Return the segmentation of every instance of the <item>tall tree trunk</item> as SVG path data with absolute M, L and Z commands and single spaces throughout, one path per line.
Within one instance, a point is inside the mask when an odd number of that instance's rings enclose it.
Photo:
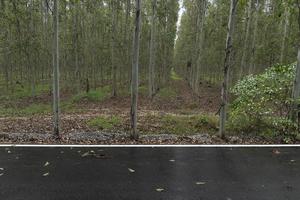
M 284 63 L 285 51 L 286 47 L 286 43 L 288 31 L 289 23 L 289 18 L 290 14 L 288 5 L 285 5 L 285 13 L 284 24 L 284 28 L 282 42 L 281 46 L 280 63 L 282 64 Z
M 133 50 L 133 55 L 132 72 L 132 76 L 131 85 L 132 83 L 131 90 L 131 119 L 132 133 L 131 137 L 136 140 L 138 139 L 139 135 L 137 129 L 137 119 L 138 91 L 138 86 L 139 82 L 138 78 L 139 66 L 139 49 L 140 45 L 141 19 L 141 1 L 143 0 L 136 0 L 136 8 L 135 29 L 134 39 Z
M 112 73 L 112 95 L 113 97 L 117 96 L 117 76 L 117 69 L 115 61 L 115 42 L 116 38 L 115 34 L 116 30 L 116 2 L 115 0 L 111 0 L 112 14 L 111 21 L 112 25 L 111 40 L 111 55 Z
M 75 63 L 75 72 L 76 90 L 77 94 L 80 93 L 80 81 L 81 77 L 80 77 L 79 60 L 79 30 L 78 26 L 79 22 L 79 9 L 78 2 L 75 2 L 75 17 L 74 30 L 74 34 L 73 32 L 75 39 L 74 43 Z
M 250 65 L 249 69 L 248 74 L 254 73 L 256 68 L 254 62 L 255 62 L 256 50 L 256 43 L 258 31 L 258 26 L 259 14 L 261 6 L 261 2 L 260 4 L 259 0 L 256 0 L 256 5 L 254 19 L 253 37 L 252 40 L 251 49 L 250 60 L 249 65 Z
M 199 93 L 199 89 L 201 65 L 203 49 L 204 37 L 205 33 L 203 29 L 204 29 L 206 10 L 206 4 L 207 4 L 206 0 L 202 0 L 199 6 L 199 12 L 197 21 L 198 36 L 197 43 L 198 47 L 197 54 L 196 68 L 195 87 L 195 93 L 197 94 Z
M 297 0 L 298 12 L 298 28 L 299 26 L 298 35 L 298 49 L 297 64 L 296 75 L 294 83 L 293 92 L 293 99 L 294 101 L 292 109 L 292 120 L 296 123 L 298 123 L 298 129 L 300 129 L 300 105 L 299 101 L 300 95 L 300 0 Z
M 152 8 L 151 27 L 151 31 L 150 48 L 150 52 L 149 71 L 148 84 L 149 88 L 149 98 L 152 98 L 155 92 L 155 88 L 154 84 L 155 80 L 154 78 L 155 76 L 155 68 L 154 70 L 155 64 L 155 58 L 156 50 L 155 52 L 156 34 L 156 25 L 155 20 L 156 22 L 156 16 L 157 0 L 152 0 Z
M 60 121 L 59 116 L 60 112 L 59 103 L 60 98 L 59 93 L 59 29 L 59 19 L 58 15 L 59 11 L 58 0 L 54 0 L 54 13 L 53 21 L 54 27 L 53 42 L 54 46 L 53 51 L 53 100 L 54 120 L 54 134 L 59 137 L 60 137 Z
M 253 0 L 248 0 L 247 16 L 246 21 L 246 28 L 245 35 L 244 46 L 242 52 L 241 62 L 240 71 L 240 77 L 238 78 L 242 78 L 242 75 L 243 77 L 246 66 L 246 62 L 248 50 L 248 43 L 250 35 L 250 31 L 252 20 L 252 10 Z
M 228 89 L 229 75 L 229 71 L 231 63 L 232 45 L 233 44 L 232 39 L 233 34 L 234 30 L 235 18 L 238 0 L 231 0 L 230 13 L 228 23 L 227 38 L 226 43 L 224 67 L 224 78 L 222 86 L 221 100 L 220 117 L 220 134 L 222 138 L 225 138 L 226 130 L 225 131 L 226 119 L 226 115 L 228 100 Z

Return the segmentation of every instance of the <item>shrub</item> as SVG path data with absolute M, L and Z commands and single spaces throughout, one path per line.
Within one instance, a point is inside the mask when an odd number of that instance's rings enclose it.
M 263 73 L 259 75 L 251 75 L 246 77 L 235 85 L 231 92 L 236 96 L 236 98 L 230 108 L 230 117 L 229 119 L 231 128 L 237 131 L 250 132 L 266 132 L 284 135 L 285 136 L 294 136 L 296 132 L 296 126 L 290 119 L 289 121 L 290 108 L 292 101 L 291 97 L 294 79 L 295 77 L 295 64 L 284 66 L 275 66 L 268 69 Z

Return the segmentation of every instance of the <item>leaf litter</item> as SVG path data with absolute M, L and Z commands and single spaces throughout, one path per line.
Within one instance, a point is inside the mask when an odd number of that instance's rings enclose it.
M 92 157 L 100 159 L 108 159 L 112 157 L 106 155 L 102 153 L 96 153 L 95 151 L 91 150 L 89 151 L 88 151 L 82 154 L 81 157 L 85 158 L 86 157 Z

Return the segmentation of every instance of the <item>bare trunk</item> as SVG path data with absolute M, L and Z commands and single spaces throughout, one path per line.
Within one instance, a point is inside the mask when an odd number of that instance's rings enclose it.
M 139 82 L 138 78 L 139 64 L 139 55 L 140 39 L 141 19 L 141 0 L 136 0 L 136 9 L 135 30 L 134 38 L 133 51 L 133 55 L 132 72 L 132 76 L 131 85 L 132 83 L 131 90 L 131 117 L 132 135 L 131 135 L 133 139 L 137 140 L 139 136 L 137 129 L 137 119 L 138 91 L 138 86 Z
M 115 62 L 115 42 L 116 22 L 116 2 L 115 0 L 111 0 L 112 4 L 112 18 L 111 16 L 112 24 L 111 41 L 111 55 L 112 73 L 112 95 L 113 97 L 117 96 L 117 88 L 116 90 L 117 85 L 116 81 L 117 77 L 117 68 Z
M 283 35 L 281 47 L 280 62 L 282 64 L 284 63 L 285 53 L 286 45 L 286 41 L 288 32 L 289 22 L 289 9 L 287 5 L 286 4 L 285 13 L 284 26 L 284 30 Z
M 293 94 L 293 99 L 294 101 L 292 109 L 292 120 L 297 123 L 298 123 L 298 129 L 300 129 L 300 105 L 299 101 L 300 95 L 300 1 L 298 0 L 297 0 L 298 12 L 298 28 L 299 26 L 298 35 L 298 49 L 297 64 L 296 75 L 294 83 Z
M 58 0 L 54 0 L 54 16 L 53 21 L 54 27 L 53 42 L 54 46 L 53 51 L 53 100 L 54 120 L 54 134 L 60 137 L 60 121 L 59 116 L 60 112 L 59 105 L 59 59 L 59 28 L 58 11 L 59 7 L 58 4 Z
M 155 36 L 156 32 L 156 24 L 155 22 L 156 18 L 156 14 L 157 0 L 153 0 L 152 3 L 152 10 L 151 27 L 150 52 L 149 71 L 148 83 L 149 85 L 149 97 L 152 98 L 155 92 L 154 80 L 155 74 L 155 68 L 154 70 L 155 64 L 155 46 L 156 40 Z
M 225 54 L 224 69 L 224 78 L 222 86 L 221 100 L 220 119 L 220 134 L 222 138 L 224 138 L 226 133 L 225 127 L 226 123 L 226 113 L 228 101 L 228 89 L 229 75 L 229 71 L 231 63 L 232 45 L 232 36 L 233 36 L 236 11 L 238 0 L 231 0 L 230 14 L 229 17 L 227 35 Z
M 256 68 L 254 62 L 255 62 L 256 46 L 256 42 L 258 31 L 258 26 L 259 14 L 261 6 L 259 0 L 257 0 L 256 5 L 254 20 L 254 26 L 252 42 L 251 48 L 250 61 L 250 66 L 248 74 L 254 73 Z
M 242 52 L 241 64 L 240 69 L 240 77 L 238 78 L 243 78 L 241 77 L 245 74 L 244 73 L 246 66 L 247 53 L 249 37 L 250 35 L 250 30 L 252 19 L 252 6 L 253 0 L 248 0 L 247 16 L 246 23 L 246 30 L 245 35 L 244 46 Z
M 203 51 L 204 33 L 204 27 L 206 11 L 206 0 L 202 0 L 201 4 L 198 6 L 200 7 L 199 10 L 197 26 L 198 30 L 198 37 L 197 42 L 198 46 L 196 66 L 196 70 L 195 87 L 195 93 L 198 94 L 199 92 L 200 75 L 201 67 L 202 55 Z

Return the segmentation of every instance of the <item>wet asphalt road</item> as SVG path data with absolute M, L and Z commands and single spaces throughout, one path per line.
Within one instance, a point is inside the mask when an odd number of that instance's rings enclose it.
M 135 148 L 0 148 L 0 200 L 7 200 L 109 200 L 119 199 L 130 200 L 154 200 L 158 199 L 169 200 L 255 200 L 282 200 L 286 199 L 295 200 L 300 199 L 300 148 L 283 148 L 276 150 L 271 148 Z

